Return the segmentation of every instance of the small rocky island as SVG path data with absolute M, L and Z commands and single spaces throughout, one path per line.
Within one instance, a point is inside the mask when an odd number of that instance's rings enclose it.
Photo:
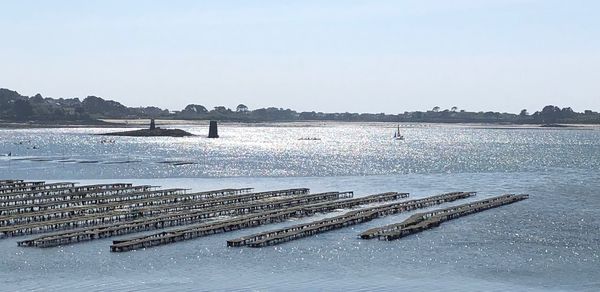
M 110 136 L 121 136 L 144 137 L 154 137 L 158 136 L 177 137 L 181 137 L 194 136 L 194 135 L 186 131 L 179 129 L 161 129 L 160 127 L 156 127 L 154 119 L 151 119 L 150 125 L 149 129 L 143 129 L 127 131 L 117 132 L 99 134 L 97 135 Z

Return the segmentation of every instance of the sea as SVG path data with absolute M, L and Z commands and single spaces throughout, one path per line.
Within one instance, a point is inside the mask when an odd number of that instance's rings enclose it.
M 356 235 L 368 229 L 402 221 L 415 212 L 404 213 L 270 247 L 260 248 L 231 248 L 226 246 L 226 240 L 254 233 L 341 214 L 345 210 L 199 238 L 162 246 L 121 253 L 111 253 L 109 247 L 113 239 L 132 237 L 128 235 L 45 249 L 18 247 L 15 241 L 32 237 L 0 239 L 0 291 L 440 291 L 600 291 L 600 127 L 549 128 L 488 125 L 399 124 L 405 140 L 391 139 L 398 124 L 312 122 L 308 123 L 219 124 L 219 139 L 207 139 L 207 123 L 172 125 L 198 135 L 193 137 L 114 137 L 93 135 L 126 129 L 104 128 L 52 128 L 0 129 L 0 179 L 15 179 L 77 182 L 81 184 L 123 182 L 185 188 L 196 191 L 250 186 L 258 191 L 306 187 L 312 192 L 335 191 L 353 191 L 356 197 L 390 191 L 409 192 L 412 199 L 454 191 L 476 191 L 474 200 L 504 194 L 530 194 L 530 199 L 446 222 L 434 229 L 393 241 L 361 240 Z

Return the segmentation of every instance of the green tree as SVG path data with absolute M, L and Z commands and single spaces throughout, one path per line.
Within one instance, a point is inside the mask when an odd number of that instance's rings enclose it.
M 240 112 L 243 113 L 248 112 L 248 108 L 247 106 L 243 104 L 239 104 L 236 108 L 236 112 Z
M 208 112 L 208 111 L 204 106 L 196 104 L 191 104 L 187 105 L 183 111 L 183 112 L 188 113 L 203 114 Z
M 23 121 L 29 119 L 33 114 L 33 110 L 31 104 L 26 100 L 21 100 L 21 99 L 15 101 L 13 107 L 14 112 L 16 121 L 17 120 L 19 120 Z
M 574 111 L 569 107 L 566 107 L 561 109 L 561 113 L 560 114 L 561 118 L 571 118 L 575 116 L 576 115 Z
M 529 114 L 526 109 L 522 109 L 519 115 L 519 116 L 524 117 L 528 116 Z
M 223 106 L 216 106 L 213 111 L 219 113 L 225 114 L 227 113 L 231 113 L 232 111 L 230 109 Z
M 542 122 L 547 123 L 553 123 L 557 122 L 560 116 L 561 112 L 560 108 L 556 106 L 550 105 L 548 105 L 543 108 L 540 114 L 541 120 L 542 118 Z

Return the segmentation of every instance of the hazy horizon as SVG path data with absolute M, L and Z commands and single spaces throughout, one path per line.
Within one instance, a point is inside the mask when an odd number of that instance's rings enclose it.
M 299 111 L 393 113 L 428 110 L 436 106 L 446 110 L 454 106 L 469 111 L 493 111 L 517 113 L 522 109 L 534 112 L 549 104 L 572 108 L 576 111 L 600 110 L 600 84 L 597 80 L 600 66 L 600 21 L 595 15 L 600 3 L 593 1 L 547 1 L 531 0 L 485 1 L 462 0 L 458 1 L 307 1 L 298 2 L 260 1 L 250 3 L 234 1 L 174 1 L 167 3 L 148 1 L 104 1 L 90 2 L 66 1 L 25 1 L 2 3 L 3 16 L 0 20 L 0 29 L 7 45 L 0 47 L 0 86 L 30 96 L 39 93 L 46 97 L 67 98 L 94 95 L 133 107 L 153 105 L 178 111 L 190 103 L 201 104 L 209 108 L 221 105 L 232 108 L 241 103 L 252 109 L 271 106 L 293 109 Z

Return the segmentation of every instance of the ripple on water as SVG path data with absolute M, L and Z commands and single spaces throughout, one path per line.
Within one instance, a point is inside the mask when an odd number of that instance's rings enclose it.
M 331 214 L 212 236 L 161 247 L 120 254 L 109 253 L 108 246 L 113 238 L 59 248 L 41 249 L 18 248 L 13 239 L 0 240 L 0 290 L 23 291 L 48 290 L 132 291 L 139 290 L 304 290 L 308 287 L 318 287 L 324 290 L 498 290 L 598 290 L 600 209 L 600 138 L 600 131 L 530 129 L 518 130 L 436 126 L 428 127 L 408 127 L 402 130 L 408 139 L 398 144 L 390 139 L 394 125 L 372 124 L 320 124 L 314 127 L 221 125 L 221 139 L 189 138 L 143 138 L 115 137 L 115 144 L 102 144 L 99 137 L 90 135 L 104 129 L 56 129 L 0 130 L 0 153 L 11 151 L 17 156 L 0 158 L 0 177 L 71 180 L 92 183 L 120 180 L 137 183 L 204 190 L 228 187 L 255 187 L 257 191 L 293 187 L 309 187 L 312 191 L 353 190 L 357 196 L 386 191 L 410 192 L 415 198 L 457 190 L 478 191 L 480 197 L 510 193 L 530 193 L 530 200 L 448 222 L 433 230 L 392 242 L 357 240 L 357 234 L 367 229 L 401 221 L 410 214 L 401 214 L 273 247 L 258 249 L 225 247 L 225 240 L 257 232 L 325 217 Z M 205 128 L 185 126 L 191 133 L 204 134 Z M 317 141 L 300 141 L 298 137 L 319 137 Z M 28 147 L 18 141 L 30 141 Z M 94 163 L 76 163 L 81 161 L 98 161 Z

